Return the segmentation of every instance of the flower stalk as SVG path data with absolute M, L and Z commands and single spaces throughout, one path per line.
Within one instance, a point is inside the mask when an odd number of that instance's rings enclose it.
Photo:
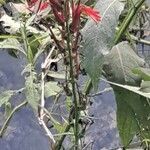
M 75 77 L 74 72 L 74 65 L 72 55 L 72 49 L 70 45 L 71 40 L 70 37 L 70 32 L 68 18 L 66 21 L 66 25 L 67 41 L 67 49 L 69 54 L 70 70 L 70 74 L 72 89 L 73 99 L 75 111 L 75 123 L 74 127 L 75 143 L 75 149 L 78 150 L 79 133 L 79 123 L 78 125 L 79 119 L 79 114 L 78 103 L 78 99 L 76 89 Z

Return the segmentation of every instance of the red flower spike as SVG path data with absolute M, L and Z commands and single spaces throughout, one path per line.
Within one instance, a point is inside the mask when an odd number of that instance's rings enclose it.
M 80 21 L 81 12 L 80 5 L 75 6 L 74 4 L 72 7 L 72 19 L 73 17 L 71 28 L 72 32 L 76 32 L 79 27 Z
M 53 13 L 57 21 L 60 25 L 63 25 L 65 21 L 65 18 L 63 14 L 61 13 L 63 12 L 58 12 L 55 8 L 51 9 L 53 10 Z
M 60 0 L 49 0 L 49 2 L 52 8 L 54 8 L 58 11 L 62 11 L 63 8 L 62 7 Z
M 86 15 L 90 17 L 97 23 L 101 20 L 101 18 L 99 12 L 95 10 L 90 7 L 84 5 L 80 5 L 81 9 L 81 12 Z
M 88 6 L 86 6 L 82 4 L 78 4 L 77 6 L 73 4 L 72 5 L 72 16 L 73 20 L 72 22 L 71 29 L 73 32 L 77 32 L 78 29 L 80 24 L 80 20 L 81 14 L 82 14 L 86 15 L 90 17 L 97 23 L 101 20 L 101 18 L 99 12 L 95 10 Z
M 28 9 L 33 12 L 34 12 L 34 9 L 37 4 L 38 6 L 38 1 L 40 0 L 29 0 L 27 1 L 28 5 Z M 44 10 L 45 9 L 49 6 L 49 2 L 45 1 L 47 2 L 41 2 L 40 6 L 38 12 L 39 10 L 39 12 Z
M 49 3 L 48 2 L 44 2 L 42 3 L 41 3 L 39 11 L 40 10 L 41 11 L 45 9 L 49 6 Z

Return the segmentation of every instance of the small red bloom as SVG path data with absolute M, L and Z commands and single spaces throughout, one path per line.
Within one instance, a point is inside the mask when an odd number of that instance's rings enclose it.
M 49 6 L 49 2 L 45 1 L 46 2 L 41 2 L 38 0 L 29 0 L 27 1 L 28 5 L 28 9 L 33 12 L 35 7 L 40 4 L 39 8 L 38 12 L 39 10 L 39 12 L 44 10 L 45 9 Z
M 82 4 L 78 4 L 77 6 L 73 4 L 72 7 L 72 17 L 73 19 L 71 29 L 74 33 L 75 32 L 78 30 L 80 24 L 80 20 L 81 14 L 82 14 L 86 15 L 90 17 L 97 23 L 99 22 L 101 18 L 99 12 L 95 10 L 88 6 L 86 6 Z
M 90 7 L 84 5 L 80 5 L 81 10 L 81 14 L 82 13 L 90 17 L 97 23 L 99 22 L 101 18 L 99 12 L 95 10 Z

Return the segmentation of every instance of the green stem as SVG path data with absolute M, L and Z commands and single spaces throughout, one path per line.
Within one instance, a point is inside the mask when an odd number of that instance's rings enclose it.
M 130 9 L 127 15 L 121 24 L 121 25 L 118 32 L 117 33 L 116 37 L 114 41 L 114 45 L 118 43 L 120 40 L 122 36 L 125 32 L 129 26 L 133 18 L 139 9 L 145 1 L 146 0 L 141 0 L 137 2 L 134 7 Z
M 55 150 L 60 150 L 63 142 L 65 138 L 67 135 L 63 135 L 60 139 L 56 144 Z M 65 132 L 66 133 L 67 131 L 68 133 L 72 125 L 70 122 L 65 129 L 64 133 Z
M 78 150 L 78 146 L 79 134 L 78 136 L 79 132 L 79 124 L 78 126 L 79 118 L 79 112 L 78 105 L 78 101 L 76 93 L 76 88 L 75 79 L 73 65 L 74 67 L 72 57 L 72 50 L 70 46 L 70 36 L 69 25 L 67 21 L 66 25 L 66 29 L 68 34 L 67 39 L 67 48 L 69 53 L 70 69 L 70 73 L 72 88 L 73 98 L 75 109 L 75 124 L 74 128 L 75 142 L 75 149 Z
M 27 104 L 27 101 L 25 101 L 23 102 L 14 108 L 4 123 L 0 131 L 0 137 L 2 137 L 7 126 L 10 120 L 16 111 L 20 110 L 19 109 Z

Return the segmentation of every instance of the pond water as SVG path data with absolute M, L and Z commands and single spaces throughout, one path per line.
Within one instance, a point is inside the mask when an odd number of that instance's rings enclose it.
M 29 107 L 25 107 L 20 110 L 15 114 L 11 120 L 7 129 L 4 135 L 0 140 L 0 150 L 49 150 L 49 143 L 47 138 L 44 132 L 38 123 L 37 119 Z M 119 145 L 119 141 L 118 134 L 116 127 L 116 118 L 115 114 L 116 108 L 115 100 L 112 92 L 110 91 L 104 93 L 101 95 L 95 97 L 93 101 L 94 102 L 89 111 L 91 115 L 94 115 L 94 122 L 91 126 L 87 132 L 85 141 L 90 142 L 88 141 L 94 142 L 93 149 L 97 150 L 105 148 L 108 149 L 120 146 Z M 24 79 L 21 75 L 21 70 L 22 72 L 25 62 L 22 58 L 18 59 L 12 57 L 6 52 L 0 50 L 0 90 L 2 91 L 6 89 L 18 89 L 24 86 Z M 19 104 L 22 98 L 21 94 L 12 99 L 12 104 L 14 105 Z M 104 83 L 100 83 L 100 90 L 103 90 L 107 85 Z M 3 122 L 3 117 L 4 116 L 0 115 L 0 126 Z

